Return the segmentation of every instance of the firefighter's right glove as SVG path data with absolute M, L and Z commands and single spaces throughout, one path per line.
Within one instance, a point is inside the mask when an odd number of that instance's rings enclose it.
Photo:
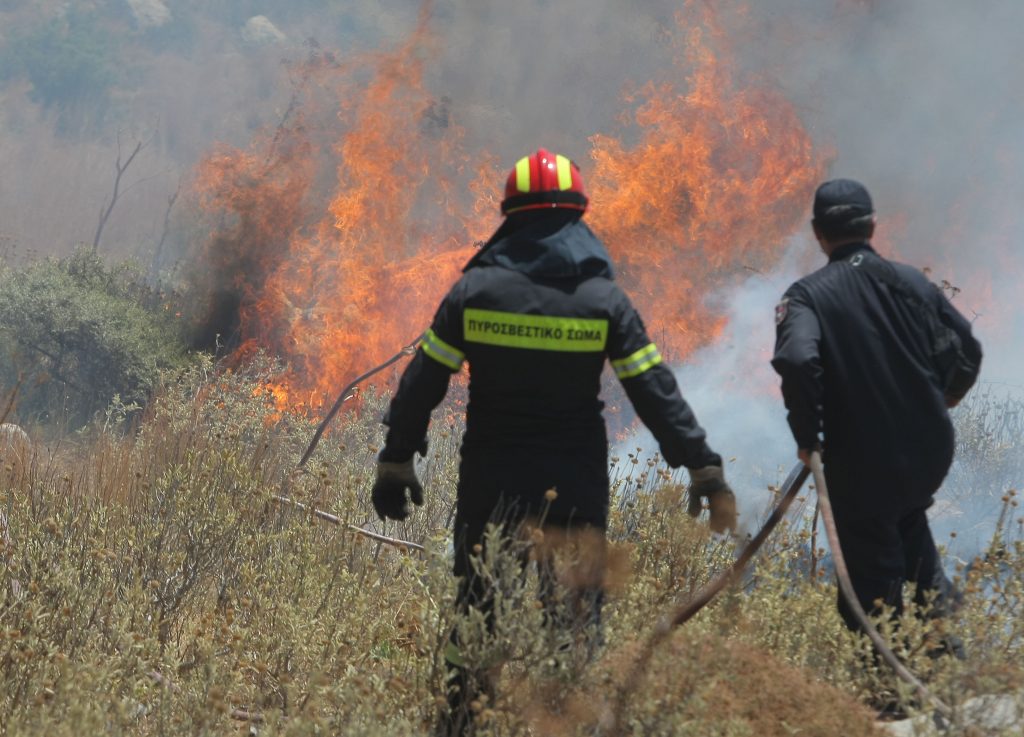
M 726 531 L 735 532 L 737 521 L 737 507 L 734 493 L 725 480 L 722 467 L 716 466 L 705 466 L 707 467 L 690 470 L 691 483 L 689 489 L 689 500 L 688 511 L 691 517 L 698 517 L 702 510 L 702 499 L 708 498 L 710 515 L 709 526 L 712 531 L 720 533 Z
M 411 512 L 409 501 L 418 506 L 423 504 L 423 491 L 415 473 L 413 460 L 410 456 L 409 461 L 397 462 L 378 461 L 376 481 L 372 490 L 372 500 L 375 511 L 382 520 L 390 519 L 405 520 Z

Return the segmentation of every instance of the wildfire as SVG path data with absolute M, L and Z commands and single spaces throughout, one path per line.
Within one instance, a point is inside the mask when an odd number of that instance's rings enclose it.
M 791 104 L 770 90 L 738 87 L 730 75 L 731 62 L 723 49 L 715 56 L 706 41 L 707 27 L 714 31 L 714 19 L 706 14 L 703 25 L 689 26 L 686 16 L 679 16 L 680 27 L 689 28 L 681 45 L 675 71 L 691 70 L 681 91 L 670 81 L 651 81 L 639 92 L 633 120 L 641 132 L 639 143 L 628 149 L 617 139 L 599 134 L 593 138 L 593 225 L 608 242 L 627 290 L 634 296 L 657 338 L 677 360 L 710 340 L 722 329 L 722 318 L 705 301 L 711 293 L 753 268 L 760 268 L 780 254 L 783 241 L 806 216 L 806 207 L 823 168 Z
M 195 190 L 206 213 L 226 219 L 206 247 L 202 261 L 215 284 L 229 284 L 238 308 L 239 352 L 257 346 L 284 357 L 290 368 L 273 389 L 284 403 L 315 406 L 329 400 L 348 379 L 389 356 L 424 330 L 436 305 L 474 249 L 495 224 L 503 173 L 493 154 L 464 150 L 462 130 L 423 85 L 432 39 L 425 17 L 401 48 L 339 65 L 317 53 L 303 66 L 295 113 L 245 151 L 219 149 L 199 169 Z M 647 319 L 653 338 L 677 361 L 714 337 L 723 320 L 705 298 L 746 271 L 770 263 L 804 212 L 823 167 L 790 104 L 769 90 L 743 86 L 733 78 L 728 53 L 709 41 L 713 18 L 694 18 L 692 12 L 679 17 L 680 38 L 676 66 L 627 97 L 629 146 L 610 134 L 592 137 L 591 162 L 581 162 L 591 196 L 590 223 L 610 246 L 622 283 Z M 329 117 L 319 113 L 314 93 L 335 101 Z

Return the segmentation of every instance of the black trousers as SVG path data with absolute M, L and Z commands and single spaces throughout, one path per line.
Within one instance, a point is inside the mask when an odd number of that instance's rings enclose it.
M 877 613 L 881 604 L 892 608 L 896 616 L 903 613 L 903 591 L 905 582 L 916 584 L 914 600 L 920 607 L 930 603 L 929 617 L 941 617 L 951 613 L 960 600 L 960 595 L 946 576 L 928 523 L 926 512 L 948 469 L 944 456 L 932 467 L 916 469 L 913 475 L 877 472 L 865 477 L 863 463 L 847 463 L 843 455 L 834 453 L 826 464 L 826 479 L 833 504 L 839 540 L 857 598 L 866 613 Z M 861 627 L 840 593 L 839 612 L 848 629 L 859 631 Z
M 602 604 L 603 546 L 607 515 L 608 483 L 604 458 L 586 457 L 584 463 L 573 464 L 574 457 L 533 455 L 527 457 L 477 458 L 464 459 L 460 469 L 459 495 L 454 526 L 454 573 L 459 579 L 456 606 L 460 616 L 472 608 L 484 613 L 490 628 L 494 627 L 494 583 L 478 574 L 473 562 L 474 556 L 487 556 L 486 531 L 489 525 L 501 525 L 500 543 L 510 545 L 517 555 L 522 574 L 533 560 L 537 564 L 540 589 L 537 594 L 544 608 L 546 629 L 553 633 L 566 633 L 568 643 L 584 632 L 586 647 L 600 644 L 600 616 Z M 473 703 L 483 695 L 493 696 L 491 675 L 468 666 L 462 661 L 458 630 L 454 630 L 447 651 L 447 710 L 440 720 L 437 734 L 444 737 L 467 735 L 473 732 Z M 590 540 L 587 571 L 568 586 L 558 583 L 547 544 L 528 548 L 523 535 L 524 525 L 537 525 L 547 540 Z M 554 489 L 557 495 L 553 500 L 545 498 L 545 490 Z
M 925 506 L 898 513 L 863 516 L 836 513 L 836 524 L 841 547 L 848 566 L 854 590 L 863 609 L 869 613 L 877 611 L 880 603 L 893 608 L 896 616 L 903 612 L 903 588 L 906 581 L 916 584 L 914 602 L 921 607 L 930 606 L 929 613 L 933 618 L 950 614 L 960 597 L 945 574 L 928 523 Z M 839 611 L 847 627 L 853 630 L 860 629 L 851 609 L 840 594 Z

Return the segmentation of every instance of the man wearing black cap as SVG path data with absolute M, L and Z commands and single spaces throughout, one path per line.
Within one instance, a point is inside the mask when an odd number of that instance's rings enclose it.
M 952 463 L 955 437 L 948 410 L 959 402 L 974 383 L 980 366 L 981 348 L 967 321 L 919 270 L 881 258 L 869 244 L 875 228 L 874 206 L 866 189 L 854 180 L 838 179 L 821 184 L 815 195 L 812 227 L 829 264 L 790 286 L 776 310 L 777 340 L 772 365 L 782 378 L 782 391 L 800 459 L 806 463 L 823 433 L 825 474 L 833 504 L 840 541 L 858 599 L 866 612 L 877 610 L 880 601 L 902 612 L 902 583 L 916 582 L 915 602 L 923 605 L 930 600 L 933 617 L 948 613 L 957 596 L 942 569 L 925 513 Z M 851 611 L 840 598 L 839 611 L 848 627 L 859 629 Z

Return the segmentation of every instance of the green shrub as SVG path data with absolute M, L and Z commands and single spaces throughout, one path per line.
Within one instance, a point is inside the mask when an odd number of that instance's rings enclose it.
M 59 110 L 61 128 L 73 128 L 75 115 L 89 115 L 96 123 L 103 117 L 108 106 L 109 92 L 118 80 L 117 37 L 104 30 L 94 16 L 84 11 L 69 10 L 64 16 L 38 25 L 21 34 L 13 35 L 0 55 L 0 78 L 24 77 L 32 84 L 31 97 L 42 106 Z
M 187 360 L 174 309 L 160 302 L 160 296 L 146 288 L 138 271 L 130 263 L 109 267 L 85 249 L 68 258 L 36 260 L 18 269 L 0 263 L 0 386 L 11 387 L 20 376 L 19 413 L 21 419 L 66 421 L 78 426 L 116 400 L 121 408 L 144 404 L 158 380 L 161 371 L 183 367 Z

